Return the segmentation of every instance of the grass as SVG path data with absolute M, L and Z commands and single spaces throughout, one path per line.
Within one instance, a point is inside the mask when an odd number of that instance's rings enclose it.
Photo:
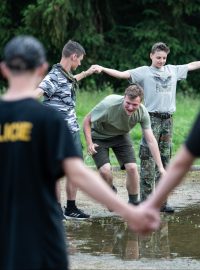
M 182 143 L 183 143 L 189 131 L 197 113 L 199 110 L 199 96 L 191 97 L 183 96 L 180 92 L 177 96 L 177 101 L 176 105 L 177 107 L 176 112 L 174 115 L 174 119 L 173 142 L 173 151 L 172 155 L 174 156 Z M 82 126 L 83 120 L 86 114 L 101 100 L 106 96 L 112 93 L 112 89 L 108 88 L 104 91 L 96 91 L 92 92 L 80 91 L 77 96 L 77 113 L 78 119 L 81 129 L 81 139 L 83 144 L 84 152 L 84 157 L 86 165 L 94 165 L 93 161 L 91 157 L 87 155 L 87 148 L 82 130 Z M 132 138 L 136 154 L 138 156 L 139 145 L 142 134 L 141 129 L 139 123 L 130 133 Z M 111 150 L 111 163 L 114 165 L 118 165 L 114 155 Z M 195 164 L 200 164 L 198 159 Z M 137 162 L 139 165 L 139 158 L 137 158 Z

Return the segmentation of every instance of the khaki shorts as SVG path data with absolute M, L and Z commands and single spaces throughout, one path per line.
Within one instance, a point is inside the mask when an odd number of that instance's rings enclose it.
M 108 139 L 105 140 L 93 139 L 93 143 L 100 145 L 96 148 L 97 152 L 97 153 L 92 156 L 95 163 L 98 169 L 107 163 L 110 163 L 109 154 L 109 149 L 112 149 L 119 163 L 121 169 L 125 169 L 124 164 L 131 163 L 136 163 L 136 159 L 135 154 L 129 133 L 125 135 L 122 135 L 118 136 Z

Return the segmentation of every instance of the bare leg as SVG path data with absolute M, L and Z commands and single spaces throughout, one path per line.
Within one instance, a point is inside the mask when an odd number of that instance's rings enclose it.
M 77 187 L 68 181 L 66 183 L 66 188 L 67 200 L 74 200 L 75 202 L 77 191 Z
M 139 187 L 139 176 L 137 167 L 136 163 L 127 163 L 129 164 L 125 164 L 125 168 L 127 173 L 127 177 L 126 186 L 128 192 L 129 202 L 130 203 L 137 205 L 139 203 L 138 199 Z
M 108 184 L 111 188 L 113 185 L 113 177 L 111 167 L 112 166 L 108 163 L 104 164 L 101 168 L 100 166 L 99 171 L 100 174 L 103 178 Z
M 124 165 L 127 173 L 127 176 L 126 187 L 129 194 L 138 194 L 139 190 L 139 176 L 137 167 L 136 163 L 128 163 Z
M 76 200 L 77 188 L 75 185 L 68 181 L 66 181 L 66 188 L 67 200 L 66 207 L 64 213 L 65 218 L 67 218 L 86 219 L 90 217 L 90 215 L 86 214 L 78 208 L 77 208 L 76 204 Z

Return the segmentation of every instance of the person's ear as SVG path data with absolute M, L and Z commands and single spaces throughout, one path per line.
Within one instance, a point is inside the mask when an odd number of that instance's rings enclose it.
M 42 77 L 47 73 L 48 67 L 49 66 L 47 62 L 44 62 L 42 65 L 37 68 L 37 72 L 40 77 Z
M 3 77 L 7 79 L 8 78 L 10 73 L 9 70 L 6 65 L 5 62 L 1 62 L 0 65 L 0 70 Z
M 71 55 L 71 59 L 74 61 L 77 60 L 78 57 L 77 54 L 76 55 L 75 53 Z

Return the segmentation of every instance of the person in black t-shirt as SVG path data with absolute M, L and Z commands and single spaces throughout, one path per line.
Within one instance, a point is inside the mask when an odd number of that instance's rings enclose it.
M 136 231 L 140 229 L 144 234 L 150 230 L 159 228 L 159 216 L 156 211 L 140 211 L 135 207 L 120 200 L 97 173 L 85 167 L 83 162 L 74 144 L 72 136 L 65 122 L 58 112 L 40 103 L 34 99 L 36 87 L 41 80 L 48 67 L 43 46 L 38 40 L 30 36 L 17 36 L 7 43 L 4 50 L 3 61 L 0 66 L 3 75 L 8 81 L 8 88 L 6 92 L 0 99 L 0 209 L 0 270 L 66 270 L 68 267 L 65 237 L 56 196 L 56 180 L 65 174 L 68 180 L 84 191 L 89 195 L 121 216 L 127 221 L 130 228 Z
M 169 194 L 182 180 L 188 171 L 195 160 L 200 157 L 200 113 L 199 113 L 187 138 L 185 142 L 180 149 L 173 160 L 170 163 L 166 171 L 166 173 L 160 180 L 155 190 L 155 193 L 151 194 L 147 200 L 139 206 L 142 208 L 159 211 L 160 207 L 165 200 Z

